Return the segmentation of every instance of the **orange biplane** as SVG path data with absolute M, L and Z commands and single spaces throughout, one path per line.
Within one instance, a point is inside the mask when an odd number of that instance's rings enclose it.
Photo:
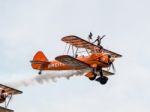
M 43 53 L 42 51 L 38 51 L 33 58 L 33 59 L 31 62 L 32 68 L 38 70 L 40 75 L 43 70 L 82 70 L 86 69 L 90 71 L 88 72 L 87 72 L 85 76 L 89 78 L 91 80 L 95 80 L 101 83 L 101 84 L 105 84 L 106 83 L 108 79 L 107 76 L 115 74 L 111 72 L 110 71 L 110 67 L 114 68 L 113 61 L 114 63 L 115 58 L 117 58 L 121 57 L 121 55 L 103 48 L 101 45 L 96 45 L 81 38 L 73 35 L 69 35 L 71 36 L 66 36 L 62 38 L 62 42 L 63 41 L 68 45 L 69 45 L 67 52 L 67 55 L 61 55 L 56 57 L 54 61 L 49 61 Z M 84 50 L 85 53 L 86 51 L 87 55 L 78 55 L 83 52 L 78 50 L 80 49 Z M 71 48 L 73 55 L 68 55 L 68 54 Z

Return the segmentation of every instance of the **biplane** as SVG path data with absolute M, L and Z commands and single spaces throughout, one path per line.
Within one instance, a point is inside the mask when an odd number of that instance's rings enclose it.
M 54 61 L 49 61 L 42 51 L 38 51 L 33 58 L 33 59 L 31 62 L 32 68 L 38 70 L 39 70 L 39 74 L 41 74 L 43 70 L 81 70 L 86 69 L 90 72 L 87 72 L 85 76 L 89 78 L 91 80 L 95 80 L 101 83 L 102 84 L 106 84 L 107 80 L 108 80 L 108 76 L 113 75 L 115 74 L 111 72 L 110 73 L 110 68 L 114 68 L 113 69 L 115 73 L 115 71 L 113 63 L 115 59 L 120 57 L 123 56 L 119 54 L 111 51 L 104 48 L 100 45 L 96 45 L 93 43 L 85 40 L 77 36 L 71 35 L 70 35 L 62 38 L 61 40 L 67 44 L 65 45 L 69 45 L 67 51 L 67 53 L 63 55 L 57 56 Z M 70 53 L 70 49 L 72 52 L 71 56 Z M 84 54 L 80 54 L 83 53 L 84 51 Z
M 12 112 L 12 110 L 8 109 L 7 108 L 13 96 L 18 94 L 22 94 L 22 91 L 15 89 L 11 87 L 5 86 L 7 85 L 0 84 L 0 103 L 4 103 L 4 107 L 0 107 L 0 110 L 6 110 L 3 112 Z

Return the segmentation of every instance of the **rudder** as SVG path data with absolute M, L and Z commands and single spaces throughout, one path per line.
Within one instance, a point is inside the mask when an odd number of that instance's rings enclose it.
M 47 57 L 46 57 L 42 51 L 38 51 L 33 58 L 33 61 L 48 61 Z
M 39 69 L 40 70 L 43 64 L 48 63 L 48 59 L 47 58 L 42 51 L 38 51 L 33 58 L 34 59 L 30 62 L 32 63 L 32 68 L 35 69 Z

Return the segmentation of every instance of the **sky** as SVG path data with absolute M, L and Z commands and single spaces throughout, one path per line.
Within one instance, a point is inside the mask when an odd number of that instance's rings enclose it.
M 62 37 L 69 35 L 76 35 L 85 39 L 87 39 L 89 32 L 92 32 L 95 39 L 99 35 L 107 35 L 102 41 L 102 44 L 104 48 L 114 51 L 123 55 L 123 57 L 115 61 L 115 66 L 117 70 L 115 75 L 110 77 L 108 83 L 104 86 L 94 81 L 89 81 L 85 76 L 74 76 L 68 80 L 65 78 L 61 78 L 40 84 L 35 84 L 28 86 L 21 86 L 17 88 L 23 91 L 23 95 L 14 96 L 9 108 L 13 109 L 17 112 L 85 112 L 97 111 L 108 112 L 150 112 L 149 104 L 150 92 L 149 88 L 150 82 L 150 63 L 149 59 L 150 55 L 149 49 L 150 35 L 149 31 L 150 27 L 150 13 L 149 0 L 74 0 L 4 0 L 0 0 L 0 63 L 0 81 L 5 82 L 18 81 L 31 78 L 37 75 L 37 71 L 33 70 L 29 62 L 37 51 L 42 50 L 48 58 L 49 60 L 53 60 L 57 56 L 63 54 L 65 45 L 61 40 Z

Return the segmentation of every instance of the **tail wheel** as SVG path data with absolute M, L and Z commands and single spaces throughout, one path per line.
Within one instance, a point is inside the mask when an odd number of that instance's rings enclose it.
M 38 73 L 40 76 L 42 73 L 41 69 Z
M 108 80 L 108 77 L 104 76 L 102 76 L 98 78 L 95 80 L 99 82 L 103 85 L 106 84 Z

